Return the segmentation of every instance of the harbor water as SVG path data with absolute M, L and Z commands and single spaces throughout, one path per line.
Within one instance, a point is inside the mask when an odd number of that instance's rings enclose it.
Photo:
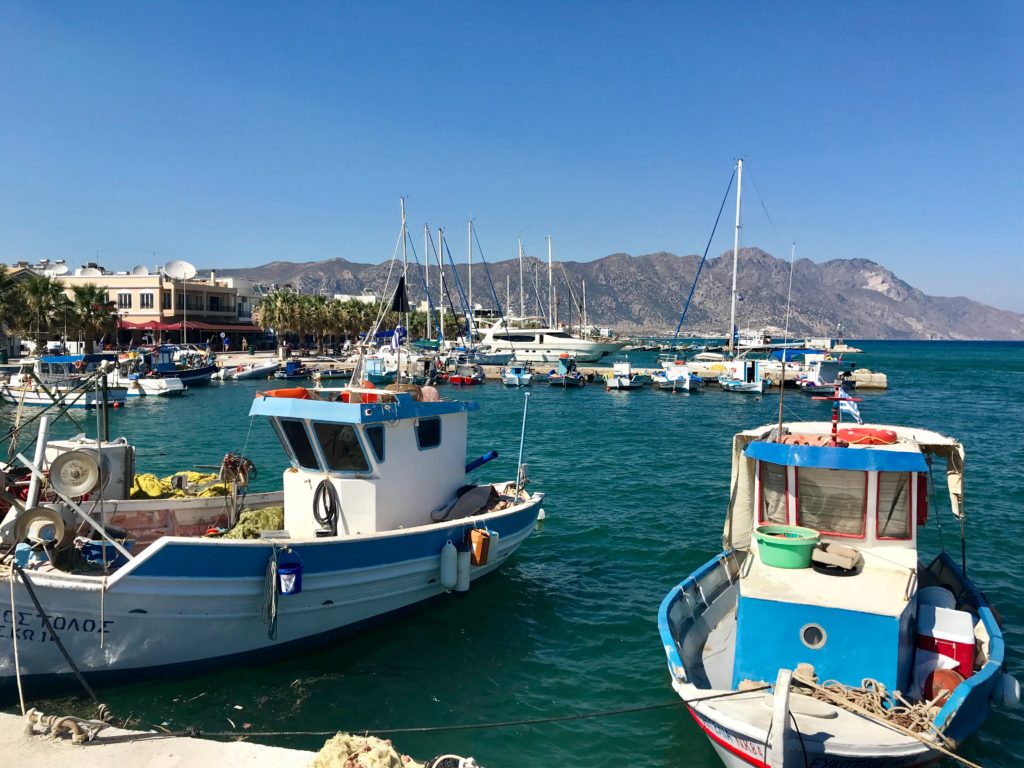
M 525 451 L 531 488 L 545 492 L 546 519 L 510 562 L 463 595 L 446 596 L 406 616 L 311 653 L 261 666 L 228 666 L 199 675 L 103 689 L 99 697 L 121 718 L 133 714 L 133 726 L 248 733 L 306 732 L 308 736 L 253 736 L 254 741 L 314 750 L 325 740 L 314 732 L 414 729 L 388 733 L 402 752 L 424 759 L 445 752 L 471 754 L 486 768 L 580 765 L 656 768 L 721 765 L 671 688 L 656 624 L 658 604 L 674 584 L 719 551 L 728 490 L 731 438 L 736 431 L 778 420 L 779 394 L 757 397 L 710 390 L 688 395 L 653 390 L 606 392 L 600 382 L 575 391 L 538 384 L 521 391 L 490 383 L 468 388 L 444 387 L 442 396 L 476 400 L 482 408 L 470 417 L 470 459 L 495 448 L 501 456 L 471 474 L 477 482 L 514 478 L 525 391 L 531 392 Z M 1009 671 L 1024 680 L 1024 577 L 1024 476 L 1024 343 L 852 342 L 864 349 L 857 365 L 888 373 L 889 390 L 862 393 L 861 412 L 867 422 L 921 426 L 960 438 L 966 449 L 967 568 L 1005 620 Z M 200 387 L 178 399 L 144 398 L 110 414 L 112 436 L 124 435 L 138 446 L 137 470 L 160 475 L 218 462 L 227 451 L 244 452 L 259 467 L 253 490 L 277 489 L 286 462 L 268 423 L 246 416 L 254 393 L 282 383 L 246 381 Z M 995 711 L 979 735 L 964 744 L 963 755 L 986 766 L 1015 766 L 1024 750 L 1024 718 L 1021 711 Z M 921 538 L 921 559 L 930 559 L 942 542 L 959 559 L 960 532 L 941 490 L 942 515 L 932 514 Z M 829 419 L 830 404 L 787 389 L 783 405 L 786 419 Z M 92 714 L 82 700 L 39 701 L 25 693 L 39 710 Z M 635 367 L 654 366 L 653 353 L 630 355 Z M 0 405 L 0 426 L 5 432 L 15 409 Z M 88 435 L 96 430 L 93 415 L 78 413 Z M 57 434 L 75 434 L 74 424 L 62 423 Z

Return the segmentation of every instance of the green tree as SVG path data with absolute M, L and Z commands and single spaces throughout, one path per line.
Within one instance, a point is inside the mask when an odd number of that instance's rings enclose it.
M 23 307 L 23 311 L 15 321 L 18 329 L 34 336 L 38 348 L 41 344 L 43 335 L 51 332 L 63 318 L 64 311 L 69 304 L 62 284 L 46 276 L 37 275 L 30 278 L 20 285 Z
M 72 287 L 73 298 L 69 320 L 72 326 L 85 340 L 87 350 L 94 351 L 95 340 L 98 336 L 113 335 L 116 328 L 117 314 L 116 304 L 108 299 L 106 289 L 92 283 Z

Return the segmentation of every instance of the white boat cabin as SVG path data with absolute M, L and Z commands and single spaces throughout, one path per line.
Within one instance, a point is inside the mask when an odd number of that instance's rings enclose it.
M 314 497 L 322 480 L 327 479 L 338 495 L 337 536 L 359 536 L 429 524 L 441 519 L 465 482 L 467 412 L 477 409 L 476 403 L 448 401 L 438 402 L 416 401 L 410 394 L 365 390 L 359 403 L 263 396 L 255 399 L 249 415 L 267 415 L 292 465 L 284 474 L 284 527 L 293 539 L 332 535 L 314 518 Z M 362 390 L 318 390 L 318 395 L 330 397 L 330 393 L 358 393 Z

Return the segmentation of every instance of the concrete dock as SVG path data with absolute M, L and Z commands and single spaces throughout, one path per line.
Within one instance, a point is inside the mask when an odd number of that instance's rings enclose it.
M 52 738 L 37 731 L 36 735 L 26 735 L 26 720 L 16 715 L 0 714 L 0 754 L 7 754 L 21 768 L 52 768 L 57 765 L 74 764 L 93 766 L 123 766 L 127 768 L 246 768 L 306 768 L 313 764 L 316 753 L 261 745 L 240 741 L 224 742 L 198 738 L 172 737 L 158 733 L 130 731 L 106 727 L 90 742 L 80 745 L 73 744 L 70 738 Z

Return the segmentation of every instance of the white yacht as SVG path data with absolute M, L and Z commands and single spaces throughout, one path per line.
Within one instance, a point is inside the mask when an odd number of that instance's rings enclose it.
M 516 360 L 522 362 L 556 362 L 562 354 L 568 354 L 579 363 L 595 362 L 622 349 L 627 342 L 609 339 L 590 339 L 574 336 L 564 329 L 551 327 L 540 317 L 499 319 L 491 326 L 482 330 L 481 346 L 485 345 L 494 353 L 514 353 Z

